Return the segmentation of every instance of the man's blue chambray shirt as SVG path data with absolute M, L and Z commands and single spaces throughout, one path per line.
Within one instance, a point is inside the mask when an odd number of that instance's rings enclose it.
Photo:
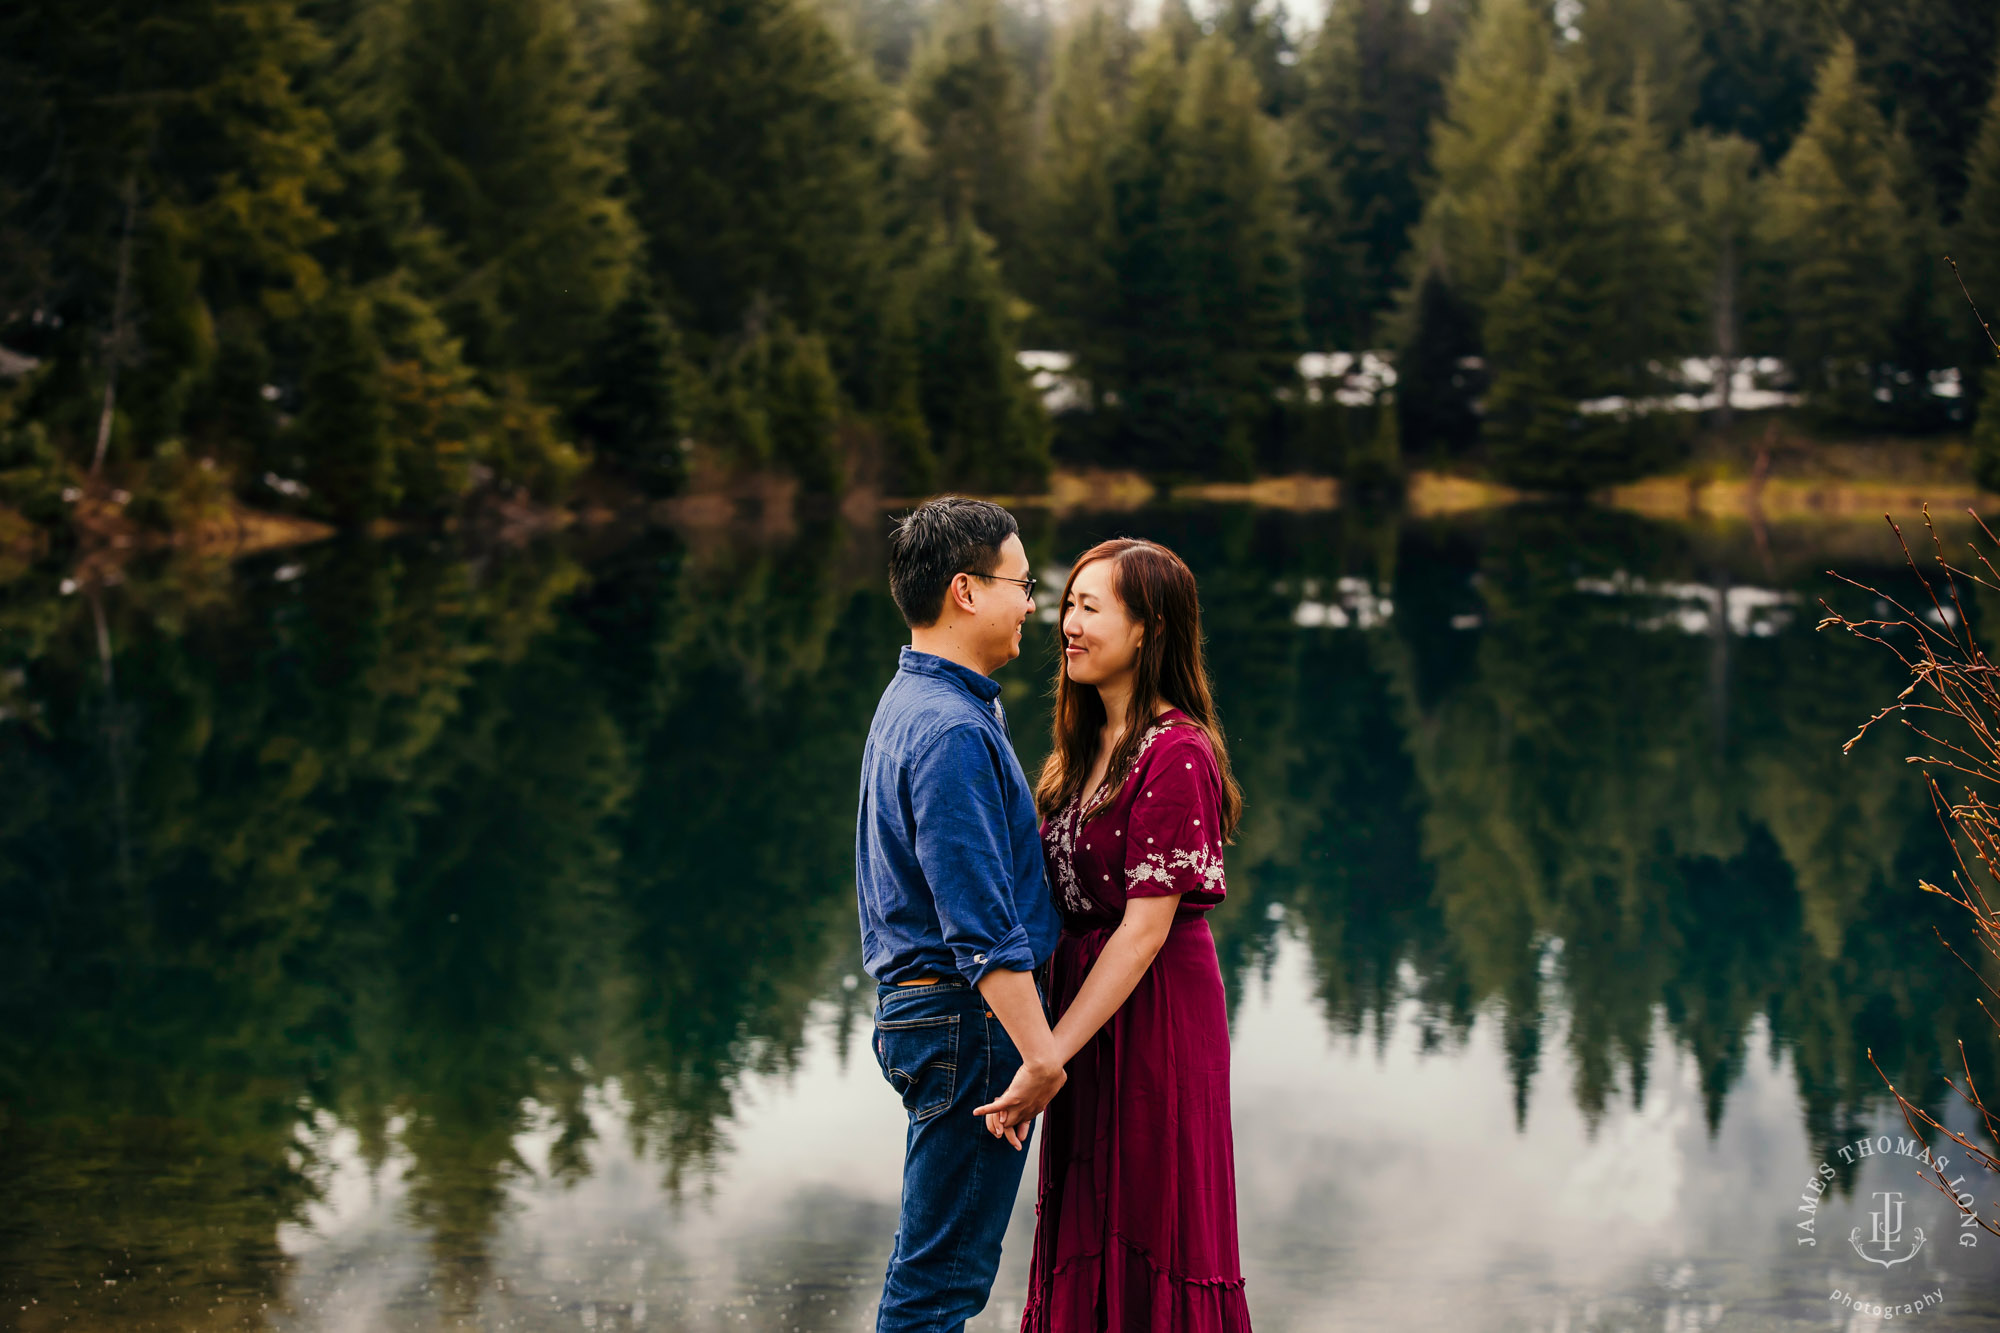
M 1061 923 L 1048 893 L 1033 797 L 1006 731 L 997 682 L 974 670 L 904 646 L 896 674 L 878 703 L 863 755 L 856 846 L 857 888 L 865 968 L 880 983 L 958 972 L 974 985 L 995 968 L 1029 972 L 1051 956 Z

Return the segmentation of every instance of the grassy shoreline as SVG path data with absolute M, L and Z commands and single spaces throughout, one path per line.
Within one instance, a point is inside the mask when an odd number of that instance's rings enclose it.
M 1820 440 L 1793 431 L 1784 419 L 1748 419 L 1728 434 L 1706 434 L 1676 470 L 1608 488 L 1587 498 L 1594 505 L 1662 521 L 1752 525 L 1876 521 L 1886 514 L 1975 510 L 2000 513 L 2000 498 L 1971 481 L 1968 450 L 1960 438 Z M 805 508 L 831 506 L 856 523 L 922 498 L 886 495 L 863 485 L 832 501 L 802 497 L 795 479 L 775 474 L 701 469 L 687 492 L 669 499 L 649 499 L 600 474 L 588 474 L 565 505 L 551 507 L 496 500 L 447 525 L 505 543 L 574 524 L 590 527 L 634 524 L 783 535 Z M 338 530 L 314 519 L 230 501 L 186 527 L 162 530 L 132 520 L 116 487 L 98 483 L 77 496 L 61 525 L 40 525 L 0 506 L 0 581 L 9 580 L 60 551 L 82 570 L 112 569 L 135 554 L 173 550 L 226 559 L 325 540 Z M 1012 506 L 1071 512 L 1127 512 L 1158 504 L 1235 504 L 1304 513 L 1331 512 L 1351 502 L 1338 478 L 1304 473 L 1265 475 L 1246 482 L 1164 481 L 1130 469 L 1058 468 L 1044 492 L 990 496 Z M 1418 468 L 1408 473 L 1394 507 L 1419 520 L 1467 514 L 1537 499 L 1465 469 Z

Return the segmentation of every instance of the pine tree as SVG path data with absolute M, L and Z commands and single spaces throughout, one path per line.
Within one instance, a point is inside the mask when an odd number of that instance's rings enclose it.
M 1974 423 L 1970 437 L 1973 477 L 1981 487 L 1989 492 L 2000 491 L 2000 413 L 1981 411 Z M 2000 363 L 1989 361 L 1968 374 L 1980 378 L 1982 403 L 2000 402 Z
M 1305 89 L 1296 50 L 1287 31 L 1287 17 L 1282 0 L 1267 6 L 1263 0 L 1226 0 L 1214 22 L 1214 32 L 1225 39 L 1256 76 L 1261 91 L 1260 106 L 1266 115 L 1282 120 L 1300 105 Z
M 1455 25 L 1441 7 L 1418 16 L 1404 0 L 1341 0 L 1332 7 L 1305 60 L 1305 93 L 1295 132 L 1299 156 L 1302 283 L 1306 326 L 1316 347 L 1359 349 L 1373 344 L 1377 319 L 1392 305 L 1411 231 L 1419 218 L 1432 119 L 1441 111 Z
M 874 419 L 883 449 L 880 485 L 886 494 L 905 496 L 926 495 L 936 488 L 938 463 L 922 401 L 923 369 L 912 306 L 914 278 L 900 282 L 884 307 L 881 346 L 875 357 L 876 381 L 873 387 Z
M 1623 188 L 1613 128 L 1558 74 L 1541 124 L 1533 133 L 1518 179 L 1519 264 L 1492 301 L 1484 332 L 1494 368 L 1484 432 L 1489 460 L 1502 480 L 1539 489 L 1584 490 L 1639 474 L 1661 459 L 1659 419 L 1628 410 L 1585 412 L 1585 401 L 1632 394 L 1635 372 L 1630 359 L 1649 339 L 1646 332 L 1623 329 L 1624 251 L 1635 238 L 1611 196 Z
M 919 55 L 907 88 L 907 105 L 920 131 L 924 150 L 923 177 L 948 226 L 967 218 L 996 241 L 1003 264 L 1013 270 L 1021 238 L 1029 136 L 1026 100 L 1012 55 L 1002 45 L 996 0 L 965 0 L 966 7 L 937 43 Z
M 1436 181 L 1414 239 L 1420 273 L 1435 270 L 1459 296 L 1477 308 L 1495 293 L 1508 274 L 1515 224 L 1515 181 L 1525 143 L 1541 112 L 1543 82 L 1553 60 L 1554 34 L 1546 7 L 1535 0 L 1491 0 L 1480 7 L 1459 49 L 1445 92 L 1444 115 L 1433 125 L 1431 165 Z
M 1072 353 L 1074 372 L 1091 385 L 1105 380 L 1115 357 L 1104 340 L 1117 298 L 1117 274 L 1113 264 L 1118 225 L 1109 178 L 1115 120 L 1114 79 L 1119 62 L 1117 39 L 1124 36 L 1102 8 L 1093 7 L 1069 29 L 1059 54 L 1037 174 L 1035 222 L 1028 245 L 1028 294 L 1033 297 L 1052 345 Z
M 1169 10 L 1133 66 L 1130 88 L 1107 164 L 1113 206 L 1112 303 L 1094 335 L 1097 391 L 1116 395 L 1122 424 L 1135 439 L 1143 462 L 1158 467 L 1190 467 L 1202 444 L 1220 433 L 1224 421 L 1212 402 L 1202 404 L 1209 414 L 1198 418 L 1190 398 L 1200 369 L 1193 292 L 1195 278 L 1186 261 L 1188 246 L 1173 190 L 1183 149 L 1180 107 L 1185 68 L 1180 51 L 1180 27 Z
M 314 251 L 333 278 L 369 303 L 366 322 L 381 345 L 400 512 L 420 514 L 443 512 L 459 501 L 470 482 L 472 465 L 486 452 L 484 433 L 492 422 L 493 405 L 437 307 L 436 297 L 451 282 L 451 259 L 442 236 L 424 215 L 423 201 L 409 179 L 399 138 L 405 6 L 398 0 L 321 0 L 312 9 L 326 43 L 305 84 L 308 97 L 327 117 L 335 147 L 329 161 L 336 178 L 321 203 L 332 229 Z M 242 351 L 225 349 L 226 362 L 240 363 Z
M 1698 106 L 1705 68 L 1700 38 L 1688 0 L 1594 0 L 1584 5 L 1577 24 L 1584 64 L 1584 91 L 1617 113 L 1633 112 L 1633 90 L 1645 86 L 1653 113 L 1674 132 L 1687 123 Z
M 1132 93 L 1110 168 L 1116 223 L 1117 306 L 1108 331 L 1108 378 L 1120 401 L 1121 419 L 1146 465 L 1174 471 L 1249 470 L 1249 430 L 1266 411 L 1274 390 L 1292 379 L 1300 343 L 1295 239 L 1275 128 L 1259 111 L 1255 78 L 1220 37 L 1199 42 L 1183 66 L 1173 30 L 1162 28 L 1135 69 Z
M 1480 313 L 1463 300 L 1436 268 L 1430 268 L 1419 278 L 1408 315 L 1409 333 L 1396 358 L 1399 438 L 1410 454 L 1452 457 L 1468 453 L 1478 440 L 1480 423 L 1474 404 L 1485 386 L 1481 356 Z
M 1823 416 L 1846 423 L 1870 422 L 1880 417 L 1877 389 L 1884 387 L 1896 348 L 1896 329 L 1910 299 L 1910 222 L 1904 202 L 1897 197 L 1899 144 L 1858 75 L 1854 45 L 1843 38 L 1821 67 L 1807 124 L 1779 167 L 1770 205 L 1768 237 L 1788 267 L 1786 301 L 1792 369 Z
M 1180 118 L 1182 150 L 1173 168 L 1172 203 L 1185 247 L 1199 378 L 1226 406 L 1227 419 L 1242 432 L 1263 415 L 1274 391 L 1295 382 L 1297 357 L 1302 349 L 1296 239 L 1277 128 L 1261 113 L 1255 76 L 1222 38 L 1212 38 L 1199 45 L 1190 62 Z M 1232 449 L 1222 462 L 1237 473 L 1248 473 L 1251 460 Z
M 884 125 L 880 95 L 807 0 L 647 0 L 635 45 L 635 89 L 628 110 L 633 208 L 645 231 L 653 274 L 702 360 L 727 340 L 739 336 L 760 304 L 843 347 L 852 313 L 877 299 L 883 261 L 881 180 Z
M 771 447 L 774 456 L 798 479 L 808 494 L 829 495 L 840 491 L 844 472 L 835 437 L 839 418 L 839 389 L 822 339 L 782 322 L 772 339 L 765 404 Z
M 333 150 L 328 159 L 333 178 L 322 194 L 321 208 L 332 228 L 315 250 L 326 269 L 351 286 L 392 279 L 415 291 L 447 279 L 449 260 L 436 227 L 425 217 L 423 201 L 409 179 L 398 134 L 403 92 L 401 49 L 406 38 L 403 0 L 320 0 L 311 7 L 324 42 L 320 57 L 310 68 L 304 85 L 308 99 L 328 120 Z
M 300 456 L 298 467 L 317 512 L 344 525 L 364 525 L 388 513 L 395 506 L 394 468 L 389 439 L 389 414 L 384 387 L 382 350 L 373 330 L 368 303 L 348 291 L 329 296 L 312 320 L 313 354 L 302 386 L 306 407 L 293 428 L 290 444 Z
M 969 225 L 962 224 L 933 248 L 919 271 L 914 307 L 922 406 L 945 485 L 1015 491 L 1038 491 L 1045 485 L 1050 467 L 1048 423 L 1026 374 L 1016 361 L 1015 321 L 987 240 Z
M 1725 430 L 1734 417 L 1730 394 L 1735 363 L 1744 353 L 1745 307 L 1750 285 L 1746 279 L 1755 254 L 1757 220 L 1762 213 L 1765 182 L 1758 169 L 1762 160 L 1756 145 L 1741 136 L 1701 134 L 1691 139 L 1686 147 L 1693 184 L 1695 225 L 1692 234 L 1698 270 L 1704 277 L 1707 324 L 1706 351 L 1713 361 L 1720 400 L 1719 423 Z
M 558 391 L 622 294 L 637 236 L 616 191 L 620 168 L 616 130 L 599 106 L 599 81 L 582 64 L 572 8 L 565 0 L 409 0 L 404 39 L 400 139 L 407 174 L 452 256 L 447 314 L 479 367 L 496 373 L 522 375 L 545 392 Z
M 1966 167 L 1967 188 L 1949 251 L 1982 318 L 1989 325 L 2000 319 L 2000 88 L 1996 88 Z M 1991 377 L 1985 370 L 1996 362 L 1996 353 L 1987 331 L 1969 309 L 1957 308 L 1956 364 L 1961 368 L 1961 384 L 1980 422 L 1987 422 L 1986 395 Z M 1980 427 L 1986 436 L 2000 442 L 1999 422 Z
M 326 121 L 302 97 L 293 74 L 315 59 L 317 37 L 290 0 L 185 0 L 168 16 L 131 0 L 23 0 L 0 11 L 0 104 L 7 108 L 8 132 L 0 137 L 0 195 L 7 203 L 8 250 L 0 264 L 0 291 L 12 299 L 0 316 L 10 340 L 52 363 L 36 409 L 60 444 L 87 461 L 101 439 L 116 457 L 144 457 L 158 440 L 185 434 L 207 436 L 228 413 L 270 417 L 259 386 L 218 380 L 219 344 L 241 348 L 241 361 L 261 361 L 296 348 L 296 324 L 326 288 L 312 248 L 328 230 L 314 199 L 328 181 Z
M 1758 145 L 1766 165 L 1775 165 L 1803 125 L 1813 89 L 1814 74 L 1825 53 L 1825 27 L 1817 0 L 1687 0 L 1701 44 L 1701 83 L 1694 126 L 1720 134 L 1738 134 Z
M 1965 187 L 1969 152 L 1979 132 L 1982 115 L 1996 85 L 1993 53 L 2000 44 L 2000 5 L 1991 0 L 1903 0 L 1891 5 L 1867 0 L 1823 0 L 1832 18 L 1855 43 L 1862 82 L 1882 100 L 1884 112 L 1907 138 L 1915 163 L 1945 221 L 1955 221 Z
M 586 395 L 576 411 L 577 424 L 602 457 L 629 473 L 652 493 L 667 494 L 678 488 L 683 473 L 682 441 L 688 427 L 692 372 L 683 358 L 678 331 L 643 273 L 639 273 L 609 320 L 604 336 L 585 364 Z
M 1589 353 L 1607 368 L 1609 393 L 1635 399 L 1651 397 L 1672 387 L 1653 367 L 1705 350 L 1700 328 L 1704 286 L 1700 260 L 1690 236 L 1687 205 L 1674 188 L 1677 164 L 1666 143 L 1666 130 L 1655 115 L 1650 86 L 1641 75 L 1627 92 L 1626 111 L 1612 115 L 1608 130 L 1606 224 L 1610 234 L 1605 288 L 1607 327 Z

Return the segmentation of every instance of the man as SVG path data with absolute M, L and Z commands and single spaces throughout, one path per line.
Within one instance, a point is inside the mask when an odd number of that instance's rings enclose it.
M 987 502 L 945 496 L 922 505 L 898 524 L 890 540 L 890 590 L 912 633 L 874 717 L 863 755 L 856 848 L 856 875 L 865 968 L 878 982 L 875 1048 L 885 1076 L 901 1095 L 908 1115 L 901 1213 L 878 1316 L 877 1333 L 955 1333 L 986 1304 L 1025 1159 L 1013 1136 L 994 1137 L 976 1112 L 998 1102 L 1023 1132 L 1065 1081 L 1032 972 L 1052 953 L 1061 928 L 1046 888 L 1033 796 L 1012 747 L 992 674 L 1019 654 L 1022 625 L 1034 609 L 1031 569 L 1012 514 Z

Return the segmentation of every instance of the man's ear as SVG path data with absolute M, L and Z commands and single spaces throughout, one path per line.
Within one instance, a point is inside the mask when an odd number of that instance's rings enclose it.
M 972 599 L 973 580 L 962 573 L 954 576 L 947 589 L 947 599 L 967 614 L 974 614 L 976 610 Z

